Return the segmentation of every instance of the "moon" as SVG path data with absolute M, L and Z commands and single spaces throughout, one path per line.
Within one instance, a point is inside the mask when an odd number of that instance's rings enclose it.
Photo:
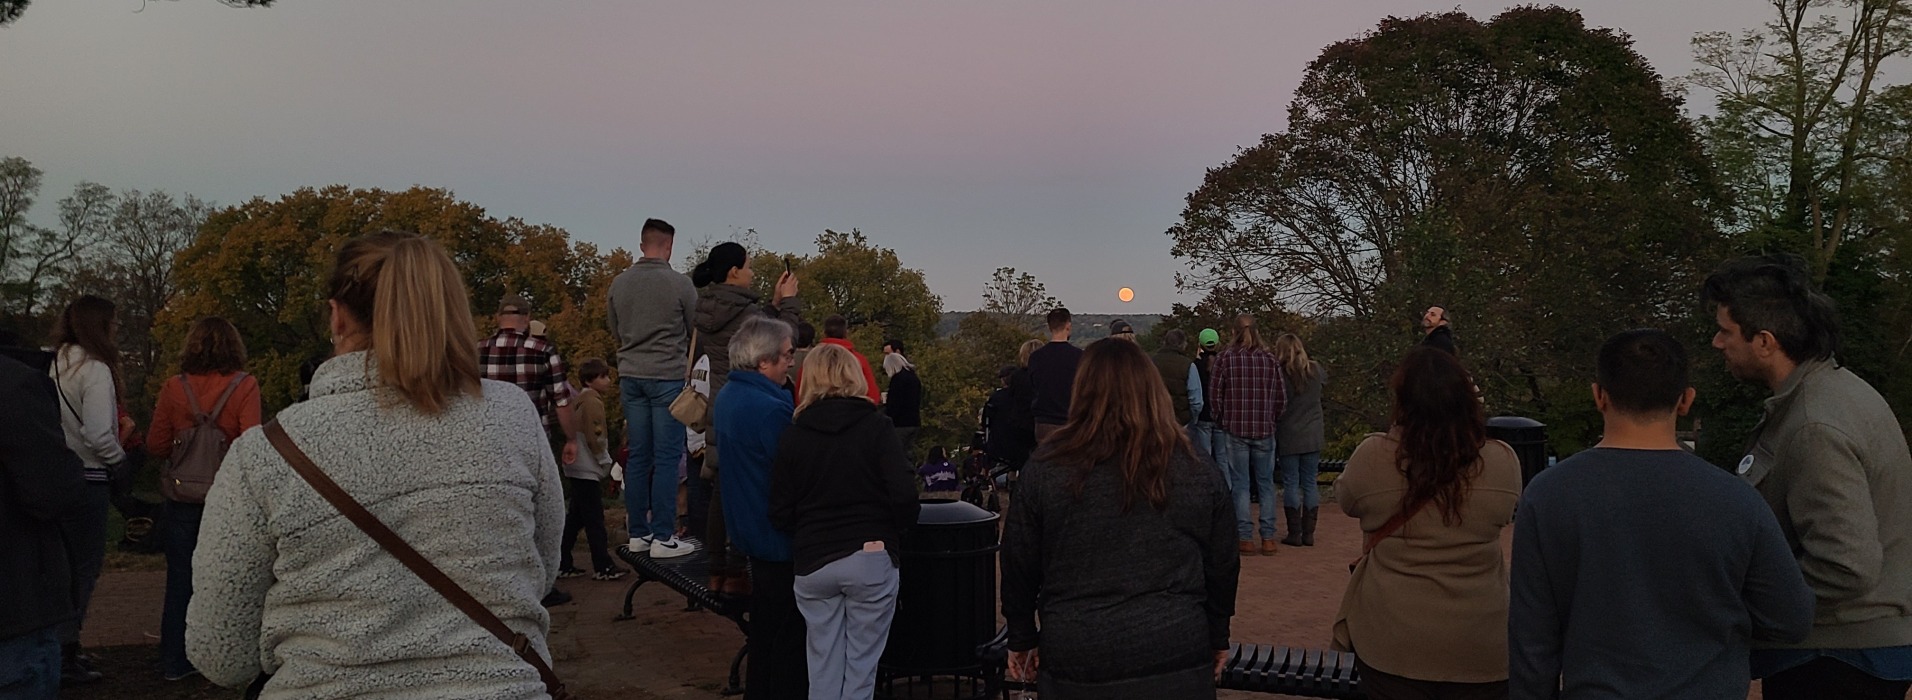
M 1134 291 L 1128 287 L 1118 289 L 1117 296 L 1121 302 L 1126 303 L 1132 302 L 1134 298 Z

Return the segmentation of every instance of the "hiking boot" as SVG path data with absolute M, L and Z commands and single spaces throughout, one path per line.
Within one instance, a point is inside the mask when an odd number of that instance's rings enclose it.
M 1317 527 L 1317 520 L 1319 508 L 1305 508 L 1302 521 L 1303 531 L 1301 546 L 1313 547 L 1315 543 L 1314 540 Z
M 1277 541 L 1271 538 L 1261 540 L 1260 553 L 1266 556 L 1272 556 L 1277 553 L 1279 545 Z
M 1288 532 L 1287 536 L 1280 541 L 1281 544 L 1291 546 L 1303 546 L 1303 517 L 1302 510 L 1298 508 L 1284 508 L 1283 513 Z
M 592 579 L 600 581 L 613 581 L 621 578 L 627 573 L 625 570 L 615 567 L 609 567 L 611 568 L 601 569 L 592 574 Z
M 696 550 L 694 546 L 675 537 L 663 540 L 657 540 L 651 543 L 649 550 L 650 557 L 654 559 L 663 559 L 684 556 L 692 553 Z
M 1238 551 L 1242 554 L 1255 554 L 1258 552 L 1255 540 L 1240 540 L 1238 544 Z

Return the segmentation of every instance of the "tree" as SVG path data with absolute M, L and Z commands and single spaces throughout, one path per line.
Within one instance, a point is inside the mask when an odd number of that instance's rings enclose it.
M 1061 306 L 1060 302 L 1046 292 L 1046 287 L 1031 274 L 1017 271 L 1014 267 L 1001 267 L 996 270 L 984 290 L 982 311 L 996 314 L 1017 325 L 1027 326 L 1032 332 L 1039 324 L 1039 317 L 1048 311 Z
M 19 18 L 32 0 L 0 0 L 0 28 L 4 28 Z M 269 7 L 277 0 L 217 0 L 221 3 L 230 7 L 240 8 L 249 7 Z
M 603 297 L 611 276 L 629 266 L 630 255 L 619 250 L 601 257 L 594 246 L 572 244 L 563 229 L 489 217 L 481 207 L 458 200 L 447 190 L 417 187 L 401 192 L 333 186 L 322 189 L 305 188 L 271 201 L 261 198 L 213 212 L 189 247 L 177 257 L 178 296 L 160 317 L 156 333 L 168 348 L 177 348 L 190 322 L 205 315 L 224 315 L 242 331 L 252 357 L 251 372 L 259 377 L 268 407 L 284 406 L 298 392 L 297 367 L 308 359 L 327 356 L 330 351 L 324 311 L 324 278 L 339 247 L 350 237 L 386 229 L 416 232 L 444 244 L 464 276 L 481 329 L 487 329 L 497 300 L 508 291 L 520 292 L 549 323 L 551 336 L 570 361 L 589 355 L 613 358 L 616 346 L 604 329 Z
M 1690 75 L 1691 82 L 1716 94 L 1718 113 L 1702 122 L 1722 156 L 1721 164 L 1734 188 L 1739 212 L 1779 246 L 1807 254 L 1817 279 L 1823 282 L 1842 243 L 1852 234 L 1866 146 L 1875 122 L 1870 103 L 1878 96 L 1880 71 L 1886 60 L 1903 52 L 1912 41 L 1912 4 L 1904 0 L 1772 0 L 1775 18 L 1762 27 L 1740 33 L 1714 32 L 1697 35 L 1692 42 L 1699 68 Z
M 111 228 L 116 199 L 108 188 L 92 182 L 78 182 L 72 194 L 57 202 L 58 227 L 42 227 L 27 220 L 41 187 L 42 172 L 23 158 L 10 157 L 0 161 L 0 301 L 12 315 L 31 318 L 37 315 L 90 251 L 102 242 Z
M 1458 12 L 1385 20 L 1369 35 L 1329 46 L 1310 64 L 1290 106 L 1287 131 L 1269 135 L 1208 174 L 1168 236 L 1191 270 L 1177 279 L 1183 290 L 1229 291 L 1322 320 L 1314 345 L 1330 350 L 1329 329 L 1360 344 L 1320 354 L 1333 375 L 1344 378 L 1386 367 L 1419 336 L 1413 321 L 1431 303 L 1453 310 L 1466 358 L 1494 410 L 1524 413 L 1552 422 L 1592 411 L 1583 398 L 1594 351 L 1607 333 L 1628 327 L 1665 324 L 1689 314 L 1699 273 L 1718 259 L 1722 244 L 1713 224 L 1724 212 L 1710 163 L 1672 93 L 1622 34 L 1586 27 L 1578 12 L 1527 7 L 1506 11 L 1485 24 Z M 1385 415 L 1385 392 L 1361 397 L 1361 416 Z

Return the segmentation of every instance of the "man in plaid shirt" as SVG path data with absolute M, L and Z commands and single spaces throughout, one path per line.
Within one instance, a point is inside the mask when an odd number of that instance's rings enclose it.
M 1226 454 L 1217 455 L 1217 461 L 1226 464 L 1237 516 L 1240 553 L 1256 553 L 1254 518 L 1250 509 L 1250 479 L 1252 475 L 1262 506 L 1260 518 L 1260 553 L 1271 556 L 1276 550 L 1274 467 L 1276 424 L 1286 408 L 1286 386 L 1279 364 L 1257 332 L 1253 315 L 1243 314 L 1234 319 L 1232 343 L 1214 357 L 1205 398 L 1219 427 L 1226 433 Z
M 573 438 L 577 433 L 569 404 L 570 394 L 565 367 L 555 347 L 550 341 L 529 334 L 530 306 L 520 294 L 512 293 L 502 298 L 496 317 L 498 331 L 480 343 L 479 356 L 482 378 L 516 384 L 527 391 L 542 420 L 555 456 L 561 465 L 575 461 L 578 446 Z

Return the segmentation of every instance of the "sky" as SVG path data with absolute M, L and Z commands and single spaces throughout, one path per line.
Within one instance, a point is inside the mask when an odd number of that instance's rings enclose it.
M 495 215 L 560 226 L 579 239 L 635 250 L 640 222 L 658 216 L 677 226 L 680 249 L 754 229 L 770 250 L 812 253 L 817 232 L 856 228 L 924 273 L 949 310 L 974 310 L 992 270 L 1006 265 L 1034 275 L 1071 309 L 1089 313 L 1161 313 L 1198 295 L 1177 293 L 1167 228 L 1178 221 L 1185 196 L 1239 149 L 1283 128 L 1286 105 L 1306 66 L 1326 45 L 1363 34 L 1383 18 L 1459 9 L 1485 19 L 1517 3 L 1414 0 L 1044 0 L 705 2 L 438 0 L 281 0 L 271 9 L 234 9 L 212 0 L 36 0 L 0 40 L 0 156 L 23 156 L 47 173 L 34 219 L 51 225 L 55 201 L 84 179 L 119 189 L 161 189 L 230 204 L 328 184 L 401 189 L 417 184 L 448 189 Z M 1576 6 L 1593 26 L 1623 30 L 1664 77 L 1687 74 L 1693 33 L 1754 27 L 1771 11 L 1762 0 L 1586 0 Z M 1688 108 L 1706 108 L 1711 98 L 1696 93 Z M 1132 304 L 1116 299 L 1124 285 L 1136 291 Z

